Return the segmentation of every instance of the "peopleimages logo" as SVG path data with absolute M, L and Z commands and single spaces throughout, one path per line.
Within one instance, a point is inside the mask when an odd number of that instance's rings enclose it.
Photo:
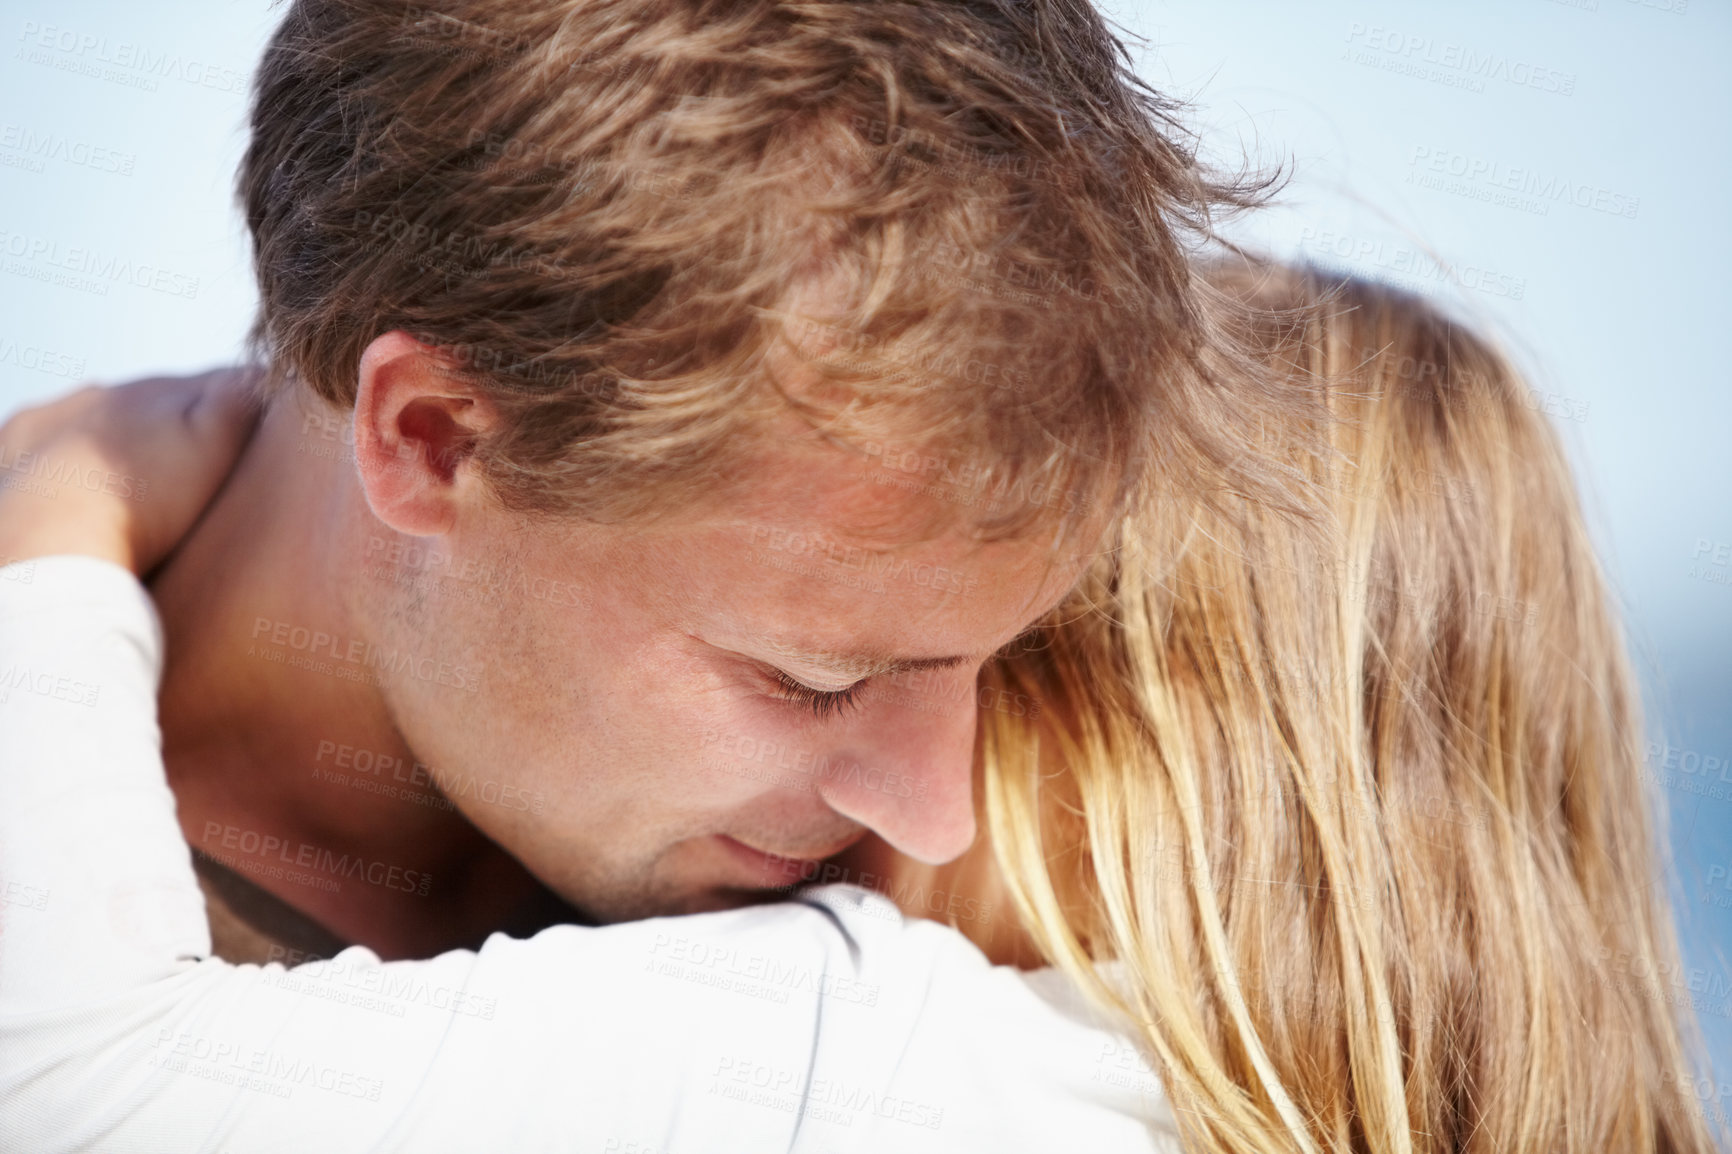
M 358 638 L 347 639 L 325 631 L 259 616 L 253 624 L 248 654 L 271 660 L 289 659 L 284 663 L 353 680 L 365 680 L 388 672 L 471 692 L 478 692 L 482 668 L 460 665 L 409 652 L 382 647 Z
M 0 444 L 0 473 L 42 480 L 52 485 L 67 488 L 82 488 L 91 492 L 101 492 L 126 500 L 143 501 L 148 495 L 151 488 L 147 479 L 84 465 L 78 461 L 56 457 L 47 454 L 14 449 L 10 453 Z M 0 363 L 4 363 L 5 342 L 0 340 Z M 56 491 L 50 488 L 46 494 L 52 499 Z
M 94 707 L 98 704 L 101 686 L 80 681 L 54 672 L 19 664 L 0 669 L 0 704 L 7 702 L 14 691 L 22 692 L 71 704 Z
M 544 793 L 459 771 L 446 772 L 421 762 L 321 739 L 314 759 L 313 778 L 335 784 L 443 809 L 454 809 L 454 799 L 476 798 L 483 803 L 540 815 L 545 805 Z
M 1478 264 L 1446 265 L 1415 247 L 1306 226 L 1300 231 L 1299 246 L 1307 252 L 1384 270 L 1394 277 L 1414 282 L 1419 288 L 1454 284 L 1490 295 L 1516 300 L 1524 299 L 1527 286 L 1526 278 Z
M 147 1065 L 288 1099 L 295 1088 L 301 1086 L 376 1102 L 382 1097 L 383 1081 L 285 1053 L 159 1026 L 155 1048 L 147 1060 Z
M 1692 563 L 1689 573 L 1690 577 L 1716 584 L 1732 585 L 1732 542 L 1716 541 L 1705 538 L 1698 538 L 1691 556 Z
M 24 20 L 18 38 L 23 44 L 16 58 L 102 79 L 121 81 L 148 91 L 157 91 L 157 79 L 176 79 L 195 86 L 238 94 L 246 93 L 247 76 L 244 72 L 128 41 L 115 41 L 106 36 Z M 143 75 L 125 76 L 118 69 Z
M 174 270 L 85 246 L 62 246 L 57 240 L 0 229 L 0 254 L 26 263 L 8 266 L 6 271 L 27 276 L 31 268 L 38 268 L 41 279 L 48 279 L 50 269 L 89 279 L 89 284 L 106 294 L 105 284 L 122 283 L 189 300 L 198 298 L 199 278 Z
M 432 877 L 429 873 L 335 851 L 305 842 L 291 842 L 285 838 L 207 819 L 199 851 L 227 865 L 255 874 L 260 864 L 281 865 L 325 875 L 325 879 L 355 879 L 379 887 L 422 896 L 429 895 Z M 225 861 L 217 849 L 234 851 L 256 861 L 237 863 Z M 334 893 L 341 887 L 338 882 L 317 887 Z
M 20 584 L 33 584 L 35 575 L 34 560 L 20 560 L 16 558 L 0 559 L 0 581 L 8 581 Z
M 82 377 L 85 372 L 86 363 L 85 358 L 31 344 L 24 344 L 12 339 L 0 338 L 0 365 L 14 365 L 20 368 L 66 379 Z
M 52 132 L 40 132 L 27 126 L 7 122 L 0 125 L 0 151 L 18 153 L 31 163 L 33 171 L 42 171 L 42 161 L 57 160 L 70 165 L 125 176 L 132 175 L 137 155 Z
M 1443 178 L 1451 178 L 1465 185 L 1481 187 L 1531 199 L 1532 208 L 1512 200 L 1509 205 L 1544 216 L 1550 203 L 1566 203 L 1575 207 L 1630 219 L 1637 218 L 1641 199 L 1587 182 L 1577 181 L 1530 166 L 1511 165 L 1497 159 L 1467 154 L 1429 145 L 1417 145 L 1410 156 L 1408 182 L 1455 192 Z
M 833 756 L 775 741 L 713 729 L 702 732 L 700 746 L 726 756 L 713 766 L 725 772 L 755 763 L 777 770 L 785 770 L 814 779 L 841 784 L 854 784 L 862 788 L 903 798 L 924 799 L 927 791 L 926 781 L 907 774 L 873 767 L 842 755 Z
M 1349 44 L 1362 48 L 1375 55 L 1361 63 L 1398 64 L 1407 69 L 1430 69 L 1442 76 L 1458 79 L 1475 91 L 1483 91 L 1484 81 L 1499 81 L 1565 96 L 1574 95 L 1576 74 L 1541 66 L 1497 52 L 1481 51 L 1459 44 L 1377 25 L 1350 22 L 1346 38 Z

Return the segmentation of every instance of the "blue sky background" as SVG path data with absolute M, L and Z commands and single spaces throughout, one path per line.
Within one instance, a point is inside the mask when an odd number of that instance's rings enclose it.
M 1732 238 L 1732 5 L 1721 0 L 1504 0 L 1356 3 L 1327 0 L 1118 0 L 1102 8 L 1145 41 L 1137 67 L 1158 88 L 1193 99 L 1209 151 L 1225 164 L 1287 162 L 1295 175 L 1279 207 L 1244 224 L 1239 235 L 1281 256 L 1304 256 L 1434 293 L 1497 334 L 1528 371 L 1572 449 L 1601 551 L 1618 585 L 1650 703 L 1654 769 L 1669 811 L 1678 907 L 1689 958 L 1675 991 L 1694 1000 L 1727 1091 L 1710 1105 L 1732 1114 L 1732 985 L 1725 952 L 1732 939 L 1732 403 L 1726 346 Z M 199 369 L 235 359 L 255 301 L 242 225 L 231 201 L 232 174 L 244 144 L 245 84 L 274 19 L 264 0 L 2 0 L 0 33 L 0 413 L 84 381 Z M 146 283 L 51 279 L 74 248 L 151 267 Z M 45 135 L 61 141 L 52 157 L 31 150 Z

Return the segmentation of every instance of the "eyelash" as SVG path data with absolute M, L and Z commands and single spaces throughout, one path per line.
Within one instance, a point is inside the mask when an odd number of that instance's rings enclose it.
M 772 670 L 772 675 L 783 694 L 780 700 L 808 705 L 812 708 L 815 716 L 821 720 L 832 714 L 839 715 L 856 704 L 866 682 L 858 682 L 844 690 L 836 691 L 825 691 L 814 689 L 795 680 L 780 670 Z

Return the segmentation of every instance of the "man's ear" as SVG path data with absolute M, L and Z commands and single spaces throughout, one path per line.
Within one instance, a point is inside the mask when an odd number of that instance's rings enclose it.
M 361 357 L 354 415 L 354 446 L 358 472 L 369 506 L 380 520 L 401 533 L 422 537 L 449 533 L 456 521 L 459 508 L 481 482 L 474 472 L 458 468 L 470 456 L 479 437 L 491 428 L 497 414 L 484 396 L 446 367 L 435 350 L 399 330 L 374 338 Z

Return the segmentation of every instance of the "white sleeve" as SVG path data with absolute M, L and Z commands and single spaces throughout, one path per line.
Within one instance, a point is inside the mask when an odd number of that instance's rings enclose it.
M 203 904 L 163 771 L 155 708 L 163 639 L 153 605 L 131 573 L 93 558 L 53 557 L 0 568 L 0 1152 L 124 1152 L 483 1151 L 663 1154 L 673 1151 L 1178 1151 L 1172 1114 L 1151 1076 L 1125 1073 L 1130 1041 L 1085 1009 L 1058 976 L 994 967 L 954 930 L 904 918 L 886 898 L 852 886 L 827 886 L 787 903 L 595 928 L 557 926 L 522 941 L 495 933 L 479 951 L 452 951 L 430 960 L 384 963 L 364 947 L 300 967 L 234 965 L 212 957 Z

